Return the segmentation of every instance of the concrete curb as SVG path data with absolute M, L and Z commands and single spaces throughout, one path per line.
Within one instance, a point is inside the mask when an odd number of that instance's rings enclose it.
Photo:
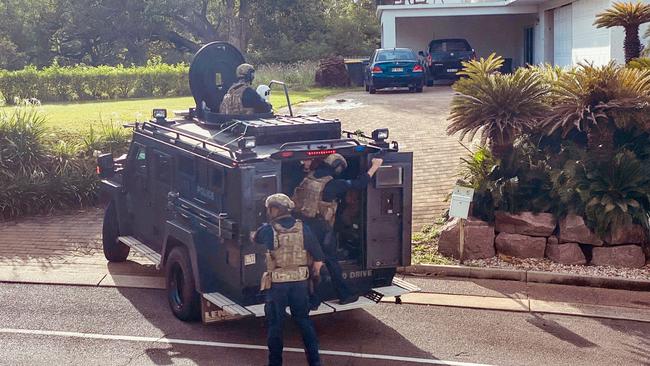
M 622 320 L 650 323 L 650 310 L 624 307 L 578 303 L 574 303 L 531 299 L 502 298 L 468 295 L 460 295 L 429 293 L 409 293 L 401 296 L 401 304 L 438 306 L 501 311 L 551 314 Z M 395 297 L 385 297 L 380 302 L 394 303 Z
M 638 280 L 621 278 L 603 277 L 547 272 L 506 269 L 492 268 L 484 268 L 453 265 L 415 265 L 411 266 L 398 268 L 398 272 L 404 274 L 412 274 L 436 277 L 451 277 L 518 281 L 529 283 L 559 284 L 564 285 L 593 287 L 637 291 L 650 291 L 650 280 Z

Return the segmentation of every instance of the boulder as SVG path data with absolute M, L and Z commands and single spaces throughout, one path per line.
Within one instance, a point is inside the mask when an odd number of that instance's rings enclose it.
M 551 236 L 547 238 L 547 245 L 555 245 L 559 244 L 559 241 L 557 237 L 555 236 Z
M 473 218 L 469 218 L 465 223 L 464 229 L 465 237 L 465 242 L 463 259 L 471 260 L 472 259 L 480 259 L 495 257 L 494 239 L 495 235 L 494 227 L 483 221 Z M 438 248 L 439 253 L 449 257 L 459 258 L 459 228 L 458 226 L 460 219 L 455 218 L 450 221 L 441 229 Z
M 546 257 L 555 262 L 558 263 L 570 265 L 583 265 L 587 263 L 586 258 L 578 243 L 568 243 L 558 244 L 557 242 L 553 243 L 549 241 L 546 247 Z
M 631 268 L 639 268 L 644 266 L 646 262 L 645 255 L 641 247 L 636 245 L 620 245 L 622 246 L 602 247 L 597 247 L 593 249 L 591 264 L 594 265 L 604 265 L 616 267 Z
M 552 235 L 555 230 L 556 224 L 556 219 L 552 214 L 546 213 L 540 213 L 536 214 L 531 212 L 522 212 L 517 214 L 513 214 L 502 211 L 497 211 L 495 214 L 495 226 L 497 232 L 502 232 L 532 236 L 545 237 Z
M 349 86 L 350 84 L 350 78 L 343 57 L 338 56 L 336 57 L 331 57 L 320 60 L 315 76 L 315 82 L 320 86 L 338 87 Z
M 619 227 L 615 229 L 606 236 L 605 241 L 606 243 L 611 245 L 630 244 L 644 244 L 647 240 L 647 236 L 646 229 L 640 225 L 634 224 L 630 224 Z
M 545 253 L 547 239 L 543 237 L 534 237 L 517 234 L 513 234 L 502 232 L 497 235 L 495 242 L 496 249 L 499 254 L 522 258 L 543 258 Z
M 604 244 L 601 239 L 587 227 L 582 217 L 574 214 L 570 214 L 559 220 L 559 229 L 558 238 L 560 243 L 573 243 L 588 244 L 597 246 L 601 246 Z

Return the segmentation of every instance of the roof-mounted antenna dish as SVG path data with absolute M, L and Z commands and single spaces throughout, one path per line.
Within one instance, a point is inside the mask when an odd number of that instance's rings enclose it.
M 189 82 L 191 91 L 196 104 L 196 114 L 199 119 L 204 119 L 205 108 L 214 113 L 218 113 L 223 98 L 232 84 L 237 81 L 236 72 L 237 65 L 238 66 L 246 61 L 240 51 L 232 45 L 226 42 L 217 41 L 209 43 L 202 47 L 195 55 L 190 65 L 189 76 Z

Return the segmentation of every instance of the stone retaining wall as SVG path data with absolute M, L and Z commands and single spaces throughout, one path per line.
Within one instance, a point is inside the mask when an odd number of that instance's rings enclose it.
M 648 236 L 645 229 L 638 225 L 631 225 L 617 229 L 602 240 L 588 228 L 581 216 L 570 215 L 558 221 L 552 214 L 544 213 L 535 214 L 530 212 L 515 214 L 504 212 L 495 212 L 495 225 L 473 218 L 468 219 L 465 226 L 465 247 L 463 260 L 491 258 L 496 254 L 522 258 L 547 258 L 560 264 L 579 265 L 588 264 L 635 268 L 643 267 L 650 258 L 645 258 L 644 245 L 647 250 Z M 442 228 L 439 243 L 439 253 L 458 259 L 459 237 L 458 219 L 453 219 Z

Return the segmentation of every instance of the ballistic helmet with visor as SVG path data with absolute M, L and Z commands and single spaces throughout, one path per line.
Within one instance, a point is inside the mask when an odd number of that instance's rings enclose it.
M 265 202 L 265 207 L 268 209 L 274 207 L 288 210 L 289 211 L 293 210 L 295 206 L 294 202 L 286 195 L 281 193 L 279 193 L 268 196 Z
M 335 154 L 331 154 L 325 158 L 324 163 L 333 168 L 336 174 L 341 174 L 348 166 L 348 164 L 345 158 L 341 155 L 337 153 L 333 153 Z
M 239 65 L 236 69 L 236 75 L 238 79 L 242 79 L 247 82 L 249 82 L 249 83 L 253 81 L 254 77 L 255 70 L 253 66 L 247 63 L 244 63 Z

